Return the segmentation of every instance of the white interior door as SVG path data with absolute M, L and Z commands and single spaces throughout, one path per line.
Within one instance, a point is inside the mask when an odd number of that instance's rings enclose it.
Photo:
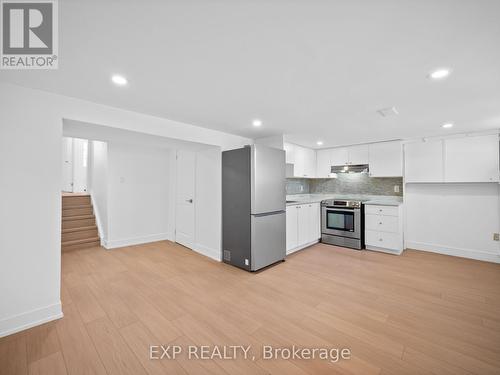
M 195 241 L 195 175 L 196 157 L 194 152 L 178 150 L 177 155 L 176 182 L 176 219 L 175 238 L 176 242 L 192 249 Z
M 62 142 L 62 191 L 67 192 L 73 192 L 73 138 L 63 137 Z

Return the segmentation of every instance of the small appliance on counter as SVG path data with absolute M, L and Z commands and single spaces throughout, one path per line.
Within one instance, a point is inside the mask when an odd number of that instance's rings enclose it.
M 359 200 L 337 199 L 330 199 L 321 201 L 321 242 L 329 244 L 361 250 L 365 247 L 364 240 L 364 207 L 363 202 Z
M 222 237 L 223 261 L 249 271 L 255 271 L 285 259 L 286 253 L 286 230 L 285 151 L 258 145 L 252 145 L 239 149 L 222 152 Z

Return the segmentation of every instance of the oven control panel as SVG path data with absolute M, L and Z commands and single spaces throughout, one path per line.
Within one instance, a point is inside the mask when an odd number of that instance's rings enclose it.
M 354 208 L 360 208 L 363 202 L 359 201 L 345 200 L 340 200 L 328 199 L 330 200 L 325 200 L 321 202 L 321 205 L 325 207 L 335 207 Z

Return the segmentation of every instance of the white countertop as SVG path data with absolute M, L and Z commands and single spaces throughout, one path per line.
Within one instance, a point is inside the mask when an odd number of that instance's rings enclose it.
M 352 194 L 353 195 L 339 194 L 294 194 L 292 195 L 287 195 L 286 198 L 287 201 L 294 201 L 292 202 L 287 202 L 287 206 L 310 203 L 318 203 L 326 199 L 356 199 L 364 201 L 364 204 L 379 205 L 398 206 L 403 203 L 403 198 L 399 196 L 366 195 Z

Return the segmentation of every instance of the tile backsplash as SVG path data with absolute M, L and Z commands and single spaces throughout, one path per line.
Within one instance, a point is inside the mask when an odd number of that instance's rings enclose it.
M 388 178 L 382 178 L 370 177 L 366 174 L 358 173 L 339 173 L 338 178 L 322 179 L 301 179 L 291 178 L 287 179 L 286 186 L 287 194 L 354 194 L 381 195 L 402 196 L 403 186 L 402 177 Z M 396 184 L 399 188 L 399 192 L 393 191 Z
M 296 194 L 309 194 L 310 192 L 310 179 L 292 178 L 287 178 L 286 183 L 286 193 L 287 195 Z

